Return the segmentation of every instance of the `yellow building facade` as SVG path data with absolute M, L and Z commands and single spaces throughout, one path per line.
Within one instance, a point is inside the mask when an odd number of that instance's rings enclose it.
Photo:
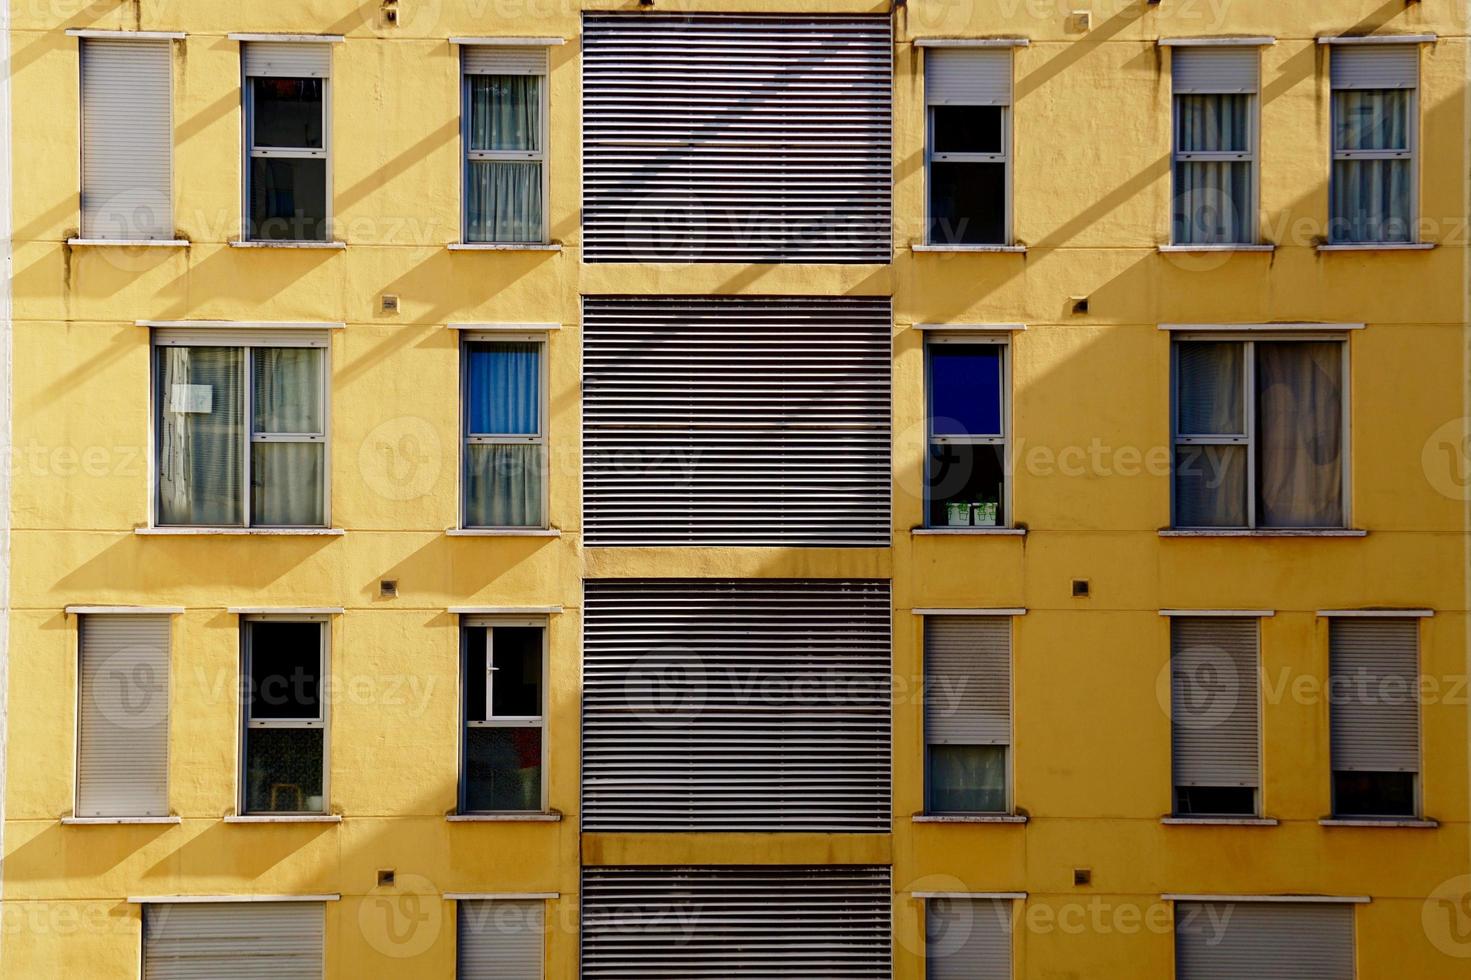
M 610 868 L 863 868 L 886 876 L 892 973 L 792 965 L 796 975 L 926 977 L 927 945 L 928 907 L 956 898 L 1003 903 L 1011 916 L 1007 961 L 1016 978 L 1189 978 L 1178 932 L 1186 906 L 1303 904 L 1349 909 L 1354 977 L 1450 979 L 1471 970 L 1471 718 L 1468 677 L 1468 72 L 1467 10 L 1459 2 L 977 2 L 826 0 L 599 2 L 411 0 L 244 6 L 216 1 L 12 3 L 9 11 L 12 209 L 10 558 L 0 975 L 144 977 L 147 910 L 202 900 L 320 900 L 325 977 L 469 977 L 456 924 L 465 902 L 532 902 L 543 910 L 544 976 L 654 976 L 653 965 L 598 959 L 579 929 L 584 878 Z M 890 261 L 586 261 L 585 17 L 687 14 L 862 17 L 892 33 L 892 255 Z M 600 582 L 883 582 L 888 598 L 891 679 L 883 828 L 597 829 L 584 776 L 584 609 Z M 888 541 L 617 543 L 590 530 L 600 498 L 586 487 L 588 302 L 605 297 L 847 297 L 889 302 Z M 317 529 L 169 527 L 159 520 L 157 353 L 171 332 L 289 330 L 325 339 L 324 513 Z M 1212 338 L 1330 340 L 1345 349 L 1342 517 L 1333 528 L 1199 530 L 1174 517 L 1176 349 Z M 172 226 L 164 244 L 97 242 L 83 227 L 81 49 L 104 31 L 164 44 L 170 77 Z M 1261 56 L 1254 161 L 1258 248 L 1172 248 L 1174 61 L 1202 39 L 1252 39 Z M 166 812 L 153 819 L 87 818 L 79 811 L 80 649 L 86 625 L 133 615 L 167 622 Z M 328 48 L 326 183 L 334 247 L 246 247 L 244 48 L 313 40 Z M 1182 618 L 1257 622 L 1257 799 L 1243 819 L 1182 817 L 1172 781 L 1172 632 Z M 541 247 L 463 248 L 462 61 L 470 48 L 545 49 L 545 242 Z M 1414 51 L 1413 229 L 1401 247 L 1333 247 L 1334 58 L 1369 34 Z M 1413 804 L 1401 819 L 1357 819 L 1337 812 L 1330 674 L 1335 629 L 1360 619 L 1408 624 L 1418 662 L 1418 759 Z M 929 248 L 926 62 L 944 51 L 1002 51 L 1010 59 L 1008 239 L 1002 248 Z M 242 636 L 274 615 L 324 624 L 324 780 L 315 815 L 252 819 L 242 795 Z M 544 352 L 545 518 L 521 533 L 474 533 L 462 515 L 462 345 L 479 336 L 534 339 Z M 1005 805 L 980 816 L 936 812 L 927 802 L 926 637 L 939 619 L 1002 619 L 1009 648 Z M 462 801 L 463 632 L 481 621 L 545 628 L 541 801 L 524 813 L 474 816 Z M 927 344 L 972 337 L 1004 343 L 1005 491 L 995 528 L 950 529 L 927 513 Z

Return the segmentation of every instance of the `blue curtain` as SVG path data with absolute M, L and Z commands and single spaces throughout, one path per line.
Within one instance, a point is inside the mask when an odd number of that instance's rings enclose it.
M 1333 166 L 1330 240 L 1349 243 L 1412 242 L 1412 163 L 1411 159 L 1336 159 Z M 1409 151 L 1411 93 L 1407 90 L 1350 90 L 1334 92 L 1334 151 L 1368 150 Z

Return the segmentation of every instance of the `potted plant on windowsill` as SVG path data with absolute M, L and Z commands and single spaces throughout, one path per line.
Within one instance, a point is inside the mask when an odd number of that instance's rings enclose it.
M 972 505 L 975 526 L 992 527 L 997 526 L 998 502 L 977 502 Z
M 953 527 L 959 527 L 970 526 L 972 504 L 965 502 L 950 502 L 946 504 L 947 525 Z

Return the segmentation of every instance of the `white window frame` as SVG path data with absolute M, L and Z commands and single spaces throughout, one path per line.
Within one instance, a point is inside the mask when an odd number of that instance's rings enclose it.
M 485 74 L 496 77 L 493 73 L 470 72 L 466 68 L 465 52 L 469 45 L 460 44 L 461 124 L 460 128 L 461 166 L 461 244 L 491 246 L 544 245 L 549 243 L 549 212 L 550 190 L 548 145 L 550 132 L 549 119 L 550 101 L 549 92 L 550 70 L 531 77 L 539 78 L 539 149 L 534 151 L 518 150 L 472 150 L 469 145 L 470 95 L 469 79 L 472 75 Z M 542 206 L 540 237 L 531 241 L 471 241 L 467 234 L 469 223 L 469 182 L 470 164 L 477 161 L 534 162 L 540 163 Z
M 1260 820 L 1264 818 L 1265 766 L 1265 741 L 1264 732 L 1266 700 L 1262 632 L 1262 617 L 1232 612 L 1226 615 L 1248 617 L 1255 625 L 1256 733 L 1257 770 L 1256 775 L 1257 784 L 1253 789 L 1253 809 L 1250 815 L 1183 814 L 1179 804 L 1179 791 L 1182 787 L 1176 782 L 1173 739 L 1175 718 L 1173 703 L 1170 710 L 1171 733 L 1171 811 L 1169 819 L 1179 822 L 1195 820 L 1206 824 L 1236 819 Z M 1222 611 L 1204 611 L 1180 613 L 1166 617 L 1169 631 L 1169 671 L 1174 671 L 1174 633 L 1178 619 L 1207 619 L 1220 617 Z
M 322 145 L 321 149 L 307 148 L 257 147 L 254 143 L 254 112 L 253 79 L 270 76 L 251 75 L 246 67 L 245 50 L 246 41 L 241 43 L 241 53 L 244 161 L 242 171 L 241 241 L 287 244 L 302 242 L 333 242 L 334 236 L 332 141 L 332 85 L 331 70 L 322 79 Z M 254 158 L 299 159 L 324 159 L 324 225 L 322 239 L 274 239 L 256 238 L 251 235 L 250 188 L 252 162 Z M 329 65 L 331 61 L 330 39 L 319 42 L 328 47 Z
M 991 445 L 1001 447 L 1003 521 L 998 521 L 997 529 L 1014 528 L 1013 497 L 1014 469 L 1011 456 L 1012 376 L 1012 339 L 1009 333 L 945 331 L 927 333 L 924 338 L 924 399 L 925 443 L 923 449 L 923 528 L 941 528 L 945 526 L 930 524 L 931 492 L 930 445 Z M 930 345 L 992 345 L 1001 347 L 1000 370 L 1000 435 L 963 435 L 935 436 L 932 426 L 933 383 L 930 365 Z M 972 527 L 971 531 L 984 530 Z
M 1328 239 L 1330 245 L 1394 245 L 1416 244 L 1420 243 L 1420 90 L 1423 83 L 1423 66 L 1417 58 L 1417 77 L 1415 87 L 1408 90 L 1407 148 L 1403 150 L 1340 150 L 1336 144 L 1338 126 L 1337 93 L 1341 91 L 1402 91 L 1397 89 L 1340 89 L 1332 86 L 1330 74 L 1329 113 L 1329 137 L 1330 157 L 1329 180 L 1329 216 Z M 1407 241 L 1403 243 L 1386 241 L 1382 239 L 1363 242 L 1338 238 L 1335 233 L 1338 228 L 1331 208 L 1334 197 L 1333 188 L 1338 162 L 1352 160 L 1408 160 L 1410 172 L 1410 224 Z M 1339 45 L 1330 44 L 1330 59 L 1336 56 Z
M 1288 531 L 1297 530 L 1328 532 L 1352 528 L 1352 489 L 1350 481 L 1352 469 L 1351 390 L 1349 343 L 1347 335 L 1335 332 L 1247 332 L 1223 331 L 1203 333 L 1181 332 L 1172 335 L 1170 363 L 1170 426 L 1171 448 L 1170 495 L 1170 529 L 1175 530 L 1237 531 L 1244 530 Z M 1341 367 L 1342 497 L 1340 523 L 1331 526 L 1302 528 L 1258 526 L 1256 510 L 1256 479 L 1257 471 L 1255 363 L 1256 343 L 1299 342 L 1336 342 L 1341 346 Z M 1179 393 L 1178 344 L 1187 342 L 1231 342 L 1243 344 L 1243 433 L 1235 435 L 1183 435 L 1178 431 Z M 1246 447 L 1246 524 L 1242 526 L 1198 526 L 1178 524 L 1177 477 L 1177 451 L 1183 446 L 1208 446 L 1239 445 Z
M 1000 109 L 1000 153 L 961 152 L 935 153 L 935 109 L 956 105 L 979 105 L 990 108 L 991 103 L 948 102 L 943 105 L 929 104 L 925 105 L 925 208 L 924 239 L 926 244 L 978 249 L 1011 247 L 1014 242 L 1013 215 L 1013 186 L 1015 169 L 1013 165 L 1013 103 L 994 107 Z M 1004 169 L 1002 241 L 995 243 L 980 243 L 966 244 L 936 240 L 932 205 L 934 181 L 931 167 L 932 163 L 953 163 L 1001 163 Z
M 510 532 L 544 530 L 550 526 L 550 485 L 548 466 L 549 392 L 549 336 L 548 332 L 492 331 L 465 330 L 460 332 L 459 353 L 460 366 L 459 461 L 457 480 L 458 492 L 458 527 L 462 530 L 504 530 Z M 539 345 L 539 384 L 538 433 L 533 435 L 470 433 L 469 428 L 469 401 L 468 346 L 473 343 L 534 343 Z M 466 521 L 467 468 L 469 459 L 468 447 L 472 445 L 540 446 L 538 464 L 542 467 L 541 494 L 541 522 L 535 525 L 469 525 Z
M 1014 777 L 1016 742 L 1016 681 L 1015 614 L 977 610 L 969 612 L 957 610 L 960 614 L 1002 619 L 1006 620 L 1009 664 L 1008 704 L 1009 722 L 1008 742 L 1005 748 L 1005 797 L 1003 810 L 943 811 L 934 809 L 932 805 L 933 786 L 930 753 L 931 745 L 974 745 L 975 743 L 930 742 L 926 732 L 928 689 L 922 686 L 920 721 L 921 726 L 924 814 L 928 816 L 978 818 L 1015 817 L 1016 813 L 1014 790 Z M 947 617 L 948 613 L 931 612 L 918 616 L 921 626 L 920 649 L 922 662 L 925 647 L 925 632 L 930 621 Z M 929 683 L 926 668 L 921 662 L 921 677 L 924 684 Z
M 332 634 L 331 616 L 323 614 L 281 613 L 257 613 L 240 617 L 240 668 L 241 672 L 240 699 L 239 749 L 237 755 L 237 814 L 248 816 L 326 815 L 331 813 L 330 679 Z M 319 676 L 318 717 L 314 719 L 253 719 L 250 715 L 250 689 L 253 622 L 290 622 L 319 624 Z M 246 778 L 248 763 L 247 731 L 251 729 L 283 729 L 302 730 L 315 728 L 323 731 L 322 767 L 322 789 L 323 805 L 321 811 L 255 811 L 248 809 Z
M 1172 212 L 1170 216 L 1170 236 L 1172 245 L 1184 247 L 1209 247 L 1213 245 L 1224 248 L 1254 245 L 1260 243 L 1260 159 L 1261 113 L 1260 48 L 1254 48 L 1258 58 L 1258 86 L 1253 92 L 1223 93 L 1183 93 L 1174 91 L 1172 82 L 1171 161 Z M 1246 241 L 1225 243 L 1191 243 L 1176 241 L 1173 205 L 1180 193 L 1178 182 L 1178 164 L 1193 162 L 1245 162 L 1250 165 L 1249 224 Z M 1248 119 L 1249 132 L 1248 151 L 1181 151 L 1179 147 L 1181 118 L 1181 99 L 1192 95 L 1207 95 L 1219 98 L 1245 94 L 1250 100 Z
M 462 615 L 460 619 L 459 726 L 457 733 L 458 761 L 457 813 L 461 815 L 512 814 L 547 812 L 549 792 L 549 709 L 550 693 L 549 618 L 545 616 L 493 615 Z M 541 731 L 541 766 L 539 810 L 472 811 L 466 808 L 467 777 L 465 763 L 465 731 L 470 728 L 535 728 Z M 541 630 L 541 714 L 536 716 L 493 716 L 492 700 L 495 668 L 493 658 L 495 630 L 504 627 L 534 628 Z M 468 678 L 469 652 L 467 629 L 476 627 L 486 629 L 486 673 L 484 679 Z M 471 720 L 468 716 L 468 694 L 472 684 L 484 686 L 487 719 Z

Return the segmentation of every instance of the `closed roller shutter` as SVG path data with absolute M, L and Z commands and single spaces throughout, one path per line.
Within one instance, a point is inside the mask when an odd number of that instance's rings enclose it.
M 926 980 L 1012 980 L 1012 900 L 969 898 L 936 898 L 925 902 L 925 948 Z
M 1333 46 L 1330 55 L 1330 72 L 1333 89 L 1415 89 L 1418 83 L 1420 52 L 1418 44 L 1398 44 Z
M 892 29 L 887 16 L 586 14 L 583 21 L 583 231 L 586 262 L 694 261 L 703 262 L 889 262 L 891 257 L 891 113 Z
M 546 75 L 548 68 L 548 52 L 546 47 L 519 47 L 495 45 L 466 45 L 461 48 L 463 69 L 466 74 L 513 75 Z
M 143 41 L 86 38 L 81 41 L 82 200 L 81 233 L 84 238 L 122 240 L 166 240 L 174 238 L 172 204 L 172 54 L 169 40 Z
M 1354 980 L 1354 914 L 1352 905 L 1313 903 L 1279 903 L 1177 902 L 1175 906 L 1176 938 L 1176 980 Z
M 583 427 L 584 528 L 587 545 L 732 545 L 887 546 L 890 538 L 890 305 L 885 298 L 591 297 L 584 300 Z
M 457 980 L 541 980 L 544 974 L 545 906 L 544 901 L 498 900 L 461 900 L 458 904 Z
M 927 744 L 1010 745 L 1011 736 L 1011 659 L 1009 618 L 990 616 L 931 616 L 924 621 L 925 731 Z
M 927 48 L 924 54 L 925 78 L 925 102 L 929 105 L 959 104 L 964 105 L 1010 105 L 1012 101 L 1012 54 L 1010 49 L 957 49 Z
M 1259 779 L 1259 715 L 1260 681 L 1257 619 L 1242 617 L 1180 617 L 1171 619 L 1171 706 L 1174 785 L 1194 787 L 1257 787 Z
M 272 42 L 247 42 L 242 45 L 242 53 L 245 75 L 255 77 L 330 78 L 331 48 L 329 43 Z
M 1330 621 L 1330 693 L 1332 768 L 1337 771 L 1418 772 L 1420 750 L 1418 620 L 1353 618 Z
M 772 867 L 696 867 L 584 868 L 582 882 L 582 976 L 584 980 L 672 978 L 809 978 L 813 980 L 885 980 L 892 976 L 890 869 L 860 866 Z
M 144 980 L 323 980 L 324 905 L 318 902 L 212 902 L 148 905 L 144 917 Z
M 1229 46 L 1225 47 L 1178 47 L 1173 49 L 1172 62 L 1173 88 L 1175 94 L 1237 94 L 1257 92 L 1259 87 L 1260 59 L 1259 48 L 1252 46 Z
M 167 783 L 170 620 L 166 615 L 107 615 L 82 617 L 79 673 L 77 817 L 155 817 L 168 815 Z
M 890 824 L 890 604 L 888 583 L 875 581 L 749 581 L 622 580 L 586 582 L 584 611 L 582 820 L 586 831 L 665 832 L 692 831 L 887 832 Z

